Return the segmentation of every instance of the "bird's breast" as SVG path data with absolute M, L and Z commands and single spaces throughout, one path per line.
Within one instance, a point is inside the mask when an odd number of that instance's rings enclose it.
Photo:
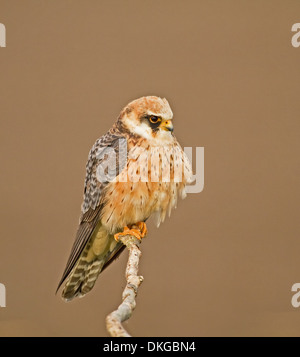
M 128 155 L 127 165 L 117 177 L 107 185 L 105 196 L 101 222 L 106 227 L 109 232 L 114 233 L 120 230 L 125 226 L 145 220 L 155 213 L 158 226 L 164 220 L 167 213 L 170 215 L 172 208 L 176 206 L 178 196 L 185 197 L 185 186 L 192 174 L 191 166 L 179 145 L 173 145 L 164 147 L 149 147 L 143 150 L 136 146 Z

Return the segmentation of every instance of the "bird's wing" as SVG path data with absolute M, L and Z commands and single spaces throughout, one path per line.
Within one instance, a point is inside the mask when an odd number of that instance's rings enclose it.
M 107 185 L 114 177 L 118 176 L 119 172 L 126 163 L 127 159 L 127 146 L 126 139 L 121 134 L 108 132 L 108 133 L 96 141 L 90 152 L 86 166 L 86 175 L 84 189 L 84 200 L 82 205 L 80 221 L 78 229 L 73 246 L 62 277 L 59 283 L 57 291 L 62 284 L 71 272 L 88 242 L 101 217 L 101 211 L 104 203 L 104 193 Z M 99 181 L 99 175 L 106 174 L 106 180 L 101 179 Z M 121 245 L 117 250 L 121 249 Z M 114 253 L 117 253 L 115 248 Z

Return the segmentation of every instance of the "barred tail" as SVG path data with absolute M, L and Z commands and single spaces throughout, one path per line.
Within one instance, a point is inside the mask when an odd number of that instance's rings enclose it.
M 90 242 L 86 247 L 79 260 L 67 279 L 62 294 L 63 299 L 67 300 L 67 301 L 71 300 L 75 297 L 82 297 L 92 289 L 98 276 L 100 273 L 105 262 L 105 260 L 97 257 L 93 254 L 93 258 L 92 261 L 90 255 L 91 251 Z
M 62 298 L 68 301 L 73 299 L 75 297 L 81 297 L 88 293 L 93 287 L 100 273 L 110 262 L 123 245 L 122 243 L 117 243 L 112 235 L 107 232 L 104 227 L 100 226 L 86 246 L 76 264 L 67 278 L 62 294 Z

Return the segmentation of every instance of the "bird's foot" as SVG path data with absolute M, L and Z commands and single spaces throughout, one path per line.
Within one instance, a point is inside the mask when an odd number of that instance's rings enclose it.
M 142 233 L 140 234 L 141 238 L 144 238 L 146 236 L 147 232 L 148 232 L 147 227 L 145 222 L 141 221 L 142 222 L 138 222 L 135 224 L 131 226 L 135 227 L 134 226 L 138 227 L 138 230 Z
M 128 226 L 130 227 L 126 226 L 124 227 L 123 232 L 116 233 L 114 236 L 115 240 L 118 242 L 120 238 L 120 236 L 132 235 L 136 237 L 139 241 L 140 240 L 147 234 L 147 228 L 145 222 L 138 222 L 138 223 Z

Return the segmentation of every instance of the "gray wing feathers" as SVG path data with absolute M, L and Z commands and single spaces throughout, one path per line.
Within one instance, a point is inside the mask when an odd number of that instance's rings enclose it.
M 109 180 L 113 179 L 113 173 L 116 177 L 119 173 L 119 149 L 125 150 L 125 146 L 120 146 L 119 139 L 126 140 L 119 134 L 108 132 L 108 133 L 96 141 L 90 152 L 86 166 L 86 174 L 84 188 L 84 198 L 81 210 L 80 222 L 73 246 L 64 272 L 57 289 L 57 291 L 73 270 L 78 270 L 78 275 L 80 272 L 84 272 L 77 268 L 81 261 L 84 262 L 84 253 L 87 252 L 87 245 L 101 217 L 101 210 L 104 203 L 104 196 L 105 188 L 109 181 Z M 97 170 L 102 167 L 112 167 L 111 158 L 112 149 L 116 154 L 116 170 L 113 172 L 108 172 L 108 179 L 100 182 L 97 177 Z M 103 265 L 107 262 L 105 260 L 102 265 L 98 262 L 93 264 L 98 266 L 99 274 Z M 83 283 L 77 279 L 79 286 L 74 285 L 72 290 L 74 291 Z M 95 266 L 89 268 L 95 271 Z M 68 278 L 68 283 L 70 282 Z

